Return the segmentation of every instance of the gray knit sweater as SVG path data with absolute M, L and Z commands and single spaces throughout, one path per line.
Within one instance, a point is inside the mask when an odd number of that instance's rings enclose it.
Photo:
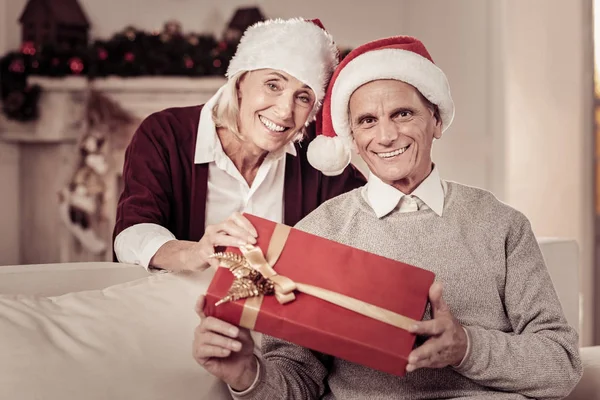
M 469 332 L 471 349 L 460 368 L 420 369 L 403 377 L 397 377 L 336 358 L 316 353 L 281 340 L 265 336 L 263 340 L 259 379 L 255 388 L 239 399 L 450 399 L 454 398 L 487 399 L 561 398 L 567 395 L 578 381 L 582 372 L 578 351 L 578 334 L 566 321 L 529 222 L 524 215 L 499 201 L 489 192 L 448 181 L 443 216 L 439 216 L 431 210 L 403 213 L 395 211 L 379 220 L 358 189 L 328 201 L 300 222 L 296 228 L 367 251 L 433 271 L 444 286 L 443 295 L 453 314 Z

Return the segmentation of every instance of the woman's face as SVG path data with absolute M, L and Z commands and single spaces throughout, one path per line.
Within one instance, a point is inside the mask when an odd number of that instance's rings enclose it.
M 268 69 L 249 71 L 240 79 L 238 92 L 240 109 L 239 118 L 239 127 L 241 135 L 258 150 L 272 152 L 280 149 L 293 140 L 306 123 L 315 103 L 315 94 L 309 87 L 290 75 L 280 70 Z

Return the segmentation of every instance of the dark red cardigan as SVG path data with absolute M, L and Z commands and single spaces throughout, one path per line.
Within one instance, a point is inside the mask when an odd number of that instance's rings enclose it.
M 201 106 L 168 109 L 154 114 L 145 119 L 134 135 L 126 151 L 123 174 L 124 190 L 119 200 L 113 238 L 126 228 L 141 223 L 154 223 L 165 227 L 180 240 L 198 241 L 204 235 L 208 172 L 208 164 L 193 164 Z M 350 165 L 340 176 L 328 177 L 311 167 L 306 156 L 307 143 L 314 138 L 314 124 L 311 124 L 308 140 L 296 145 L 297 157 L 287 154 L 284 190 L 284 223 L 292 226 L 328 199 L 364 185 L 365 179 L 359 171 Z

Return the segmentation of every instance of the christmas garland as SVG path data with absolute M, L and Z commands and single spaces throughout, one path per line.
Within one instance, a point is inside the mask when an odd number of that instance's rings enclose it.
M 217 41 L 213 35 L 202 35 L 194 33 L 182 34 L 179 25 L 166 24 L 164 30 L 151 33 L 128 27 L 107 41 L 97 40 L 87 47 L 79 48 L 69 48 L 50 43 L 37 46 L 30 42 L 23 43 L 19 51 L 13 51 L 0 58 L 0 95 L 3 111 L 7 118 L 22 122 L 35 120 L 38 116 L 38 101 L 40 94 L 40 87 L 36 85 L 29 85 L 27 81 L 28 76 L 34 75 L 51 77 L 82 76 L 92 79 L 113 75 L 126 77 L 141 76 L 182 76 L 197 77 L 224 74 L 237 46 L 237 42 Z

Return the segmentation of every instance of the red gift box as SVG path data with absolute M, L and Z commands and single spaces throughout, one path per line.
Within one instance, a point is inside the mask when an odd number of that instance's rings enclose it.
M 267 295 L 262 299 L 252 298 L 216 304 L 227 295 L 234 280 L 232 272 L 227 268 L 219 268 L 207 291 L 204 311 L 206 315 L 211 316 L 330 355 L 400 376 L 404 376 L 408 356 L 414 345 L 416 336 L 406 330 L 331 303 L 308 294 L 295 292 L 295 301 L 281 304 L 275 296 Z M 254 216 L 245 214 L 258 232 L 257 247 L 267 256 L 272 239 L 279 237 L 279 242 L 283 243 L 283 249 L 273 267 L 276 273 L 302 285 L 309 285 L 352 298 L 396 314 L 405 326 L 412 320 L 421 320 L 428 300 L 428 292 L 435 276 L 432 272 L 394 260 L 373 254 Z M 282 241 L 280 227 L 290 234 Z M 248 315 L 252 315 L 252 303 L 255 309 L 255 318 L 248 322 Z M 241 254 L 238 248 L 227 248 L 227 252 Z

